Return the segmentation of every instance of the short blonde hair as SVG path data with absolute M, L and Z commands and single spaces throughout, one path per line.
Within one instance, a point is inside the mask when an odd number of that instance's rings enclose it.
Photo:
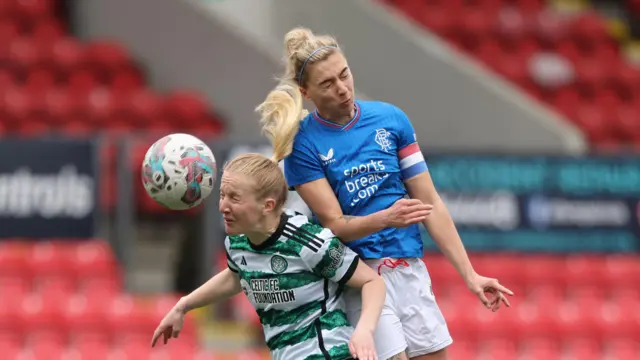
M 307 68 L 317 62 L 325 60 L 339 49 L 336 39 L 327 35 L 314 35 L 312 31 L 306 28 L 300 27 L 291 30 L 286 34 L 284 40 L 286 55 L 285 73 L 277 87 L 269 93 L 263 103 L 255 109 L 261 116 L 262 131 L 268 137 L 272 144 L 274 152 L 273 159 L 279 162 L 291 153 L 295 136 L 299 129 L 299 123 L 308 113 L 303 107 L 303 98 L 299 88 L 306 87 L 308 76 Z
M 285 205 L 288 195 L 288 187 L 282 171 L 276 162 L 260 154 L 254 153 L 249 153 L 238 156 L 224 165 L 223 172 L 226 171 L 246 176 L 252 179 L 255 183 L 254 190 L 254 194 L 257 199 L 262 200 L 268 197 L 273 197 L 276 201 L 276 209 L 279 210 Z

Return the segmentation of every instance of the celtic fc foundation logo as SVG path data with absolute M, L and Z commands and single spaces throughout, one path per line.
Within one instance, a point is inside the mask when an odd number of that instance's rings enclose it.
M 271 267 L 272 271 L 278 274 L 283 273 L 288 268 L 288 264 L 286 260 L 281 256 L 277 255 L 273 255 L 271 259 Z

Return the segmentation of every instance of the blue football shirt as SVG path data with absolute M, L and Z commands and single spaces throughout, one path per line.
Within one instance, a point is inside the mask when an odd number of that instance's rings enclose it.
M 417 143 L 414 129 L 404 112 L 392 104 L 374 101 L 357 101 L 355 117 L 345 125 L 334 123 L 319 116 L 317 112 L 310 113 L 301 123 L 299 131 L 294 141 L 293 153 L 284 160 L 284 171 L 288 185 L 292 187 L 325 177 L 333 190 L 345 215 L 365 216 L 390 207 L 398 200 L 408 195 L 403 181 L 428 170 Z M 404 228 L 388 228 L 364 238 L 346 244 L 361 257 L 367 259 L 374 259 L 387 257 L 400 258 L 423 257 L 423 246 L 418 225 L 414 225 Z

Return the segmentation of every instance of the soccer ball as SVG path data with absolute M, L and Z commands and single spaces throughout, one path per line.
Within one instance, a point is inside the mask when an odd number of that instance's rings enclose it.
M 211 193 L 216 180 L 216 163 L 213 153 L 205 143 L 192 135 L 178 133 L 165 136 L 154 143 L 147 151 L 142 166 L 142 183 L 149 196 L 158 203 L 172 210 L 186 210 L 200 205 Z

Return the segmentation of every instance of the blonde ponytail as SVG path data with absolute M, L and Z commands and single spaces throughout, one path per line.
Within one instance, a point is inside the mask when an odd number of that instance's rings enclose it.
M 295 137 L 299 129 L 300 123 L 309 113 L 303 107 L 303 98 L 299 87 L 305 87 L 308 72 L 303 73 L 301 69 L 306 68 L 315 63 L 325 59 L 334 52 L 338 50 L 338 45 L 335 39 L 329 36 L 316 36 L 307 28 L 298 27 L 291 30 L 285 35 L 284 44 L 287 60 L 284 75 L 278 86 L 269 93 L 263 103 L 256 107 L 256 111 L 260 114 L 263 134 L 271 141 L 273 148 L 273 160 L 278 162 L 291 154 Z
M 303 100 L 302 95 L 297 85 L 282 81 L 275 89 L 270 92 L 264 102 L 255 109 L 261 114 L 262 133 L 271 141 L 273 148 L 273 160 L 278 162 L 288 156 L 292 151 L 294 138 L 298 131 L 300 122 L 308 113 L 303 107 Z

